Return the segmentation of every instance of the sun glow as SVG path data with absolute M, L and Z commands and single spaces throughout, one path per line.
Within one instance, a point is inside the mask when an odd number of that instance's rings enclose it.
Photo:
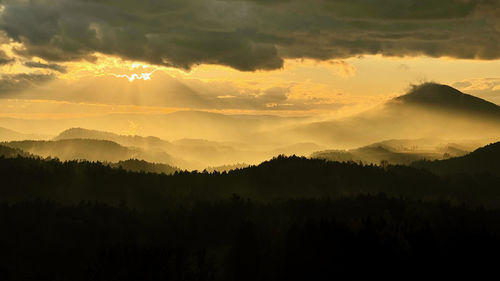
M 154 69 L 154 71 L 147 73 L 138 73 L 140 74 L 135 73 L 130 75 L 124 74 L 120 75 L 114 74 L 113 75 L 118 78 L 126 78 L 130 81 L 128 82 L 133 82 L 136 80 L 145 80 L 143 81 L 151 80 L 151 76 L 155 71 Z

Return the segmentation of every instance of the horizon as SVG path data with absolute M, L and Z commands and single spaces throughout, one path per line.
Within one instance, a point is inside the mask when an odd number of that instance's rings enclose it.
M 0 281 L 135 281 L 380 280 L 482 280 L 498 274 L 500 239 L 500 0 L 20 0 L 0 0 Z
M 119 4 L 112 1 L 92 2 L 55 0 L 49 5 L 42 1 L 5 0 L 0 6 L 0 116 L 33 120 L 87 118 L 111 114 L 166 114 L 177 111 L 203 111 L 234 115 L 241 114 L 291 116 L 306 116 L 316 118 L 339 118 L 359 113 L 408 92 L 410 85 L 432 82 L 449 85 L 461 91 L 500 105 L 500 53 L 496 47 L 500 32 L 496 1 L 462 0 L 447 0 L 442 4 L 388 1 L 392 8 L 390 14 L 372 3 L 345 4 L 340 1 L 315 0 L 309 5 L 293 0 L 263 2 L 250 0 L 232 1 L 153 1 L 142 4 L 130 2 Z M 192 19 L 186 22 L 181 13 L 191 14 Z M 139 133 L 144 124 L 136 124 Z
M 183 170 L 227 169 L 259 164 L 278 155 L 293 155 L 337 161 L 358 161 L 378 164 L 385 161 L 391 164 L 410 164 L 421 159 L 444 159 L 463 156 L 486 144 L 496 142 L 500 133 L 500 106 L 475 96 L 463 93 L 451 86 L 428 82 L 417 85 L 412 85 L 407 93 L 392 98 L 372 108 L 340 118 L 285 117 L 272 115 L 225 114 L 195 110 L 175 111 L 165 114 L 141 114 L 137 115 L 123 114 L 71 119 L 64 124 L 58 120 L 29 120 L 0 118 L 0 139 L 4 145 L 41 157 L 58 158 L 62 160 L 83 160 L 107 162 L 117 165 L 133 159 L 146 161 L 146 165 L 165 165 Z M 13 130 L 3 125 L 15 122 L 19 126 L 35 126 L 38 130 L 29 130 L 28 134 Z M 129 119 L 150 122 L 149 134 L 138 135 L 138 122 Z M 115 129 L 124 117 L 128 119 L 130 131 Z M 162 130 L 170 131 L 170 135 L 162 135 Z M 45 127 L 52 127 L 52 132 L 45 131 Z M 100 127 L 94 123 L 101 123 Z
M 481 112 L 497 110 L 479 105 L 475 111 L 452 114 L 453 108 L 442 106 L 441 113 L 434 104 L 413 104 L 405 109 L 387 109 L 393 100 L 413 90 L 415 86 L 430 83 L 445 85 L 500 106 L 500 53 L 496 47 L 500 42 L 499 5 L 494 1 L 470 0 L 448 0 L 439 5 L 429 2 L 387 0 L 391 13 L 371 3 L 313 0 L 309 6 L 298 0 L 265 1 L 243 0 L 186 0 L 154 0 L 141 4 L 130 1 L 121 4 L 113 1 L 90 2 L 78 0 L 32 1 L 4 0 L 0 4 L 0 127 L 42 139 L 50 139 L 70 128 L 78 127 L 124 135 L 153 136 L 170 141 L 189 139 L 241 143 L 263 150 L 304 143 L 312 143 L 328 149 L 354 148 L 394 138 L 414 139 L 432 137 L 456 140 L 469 137 L 463 132 L 471 131 L 478 140 L 495 137 L 498 129 L 496 117 L 480 118 Z M 408 128 L 395 126 L 398 115 Z M 186 21 L 182 14 L 192 17 Z M 420 121 L 410 115 L 421 116 Z M 418 123 L 429 122 L 429 127 Z

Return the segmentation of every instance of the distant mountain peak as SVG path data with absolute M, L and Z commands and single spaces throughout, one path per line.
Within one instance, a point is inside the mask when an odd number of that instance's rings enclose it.
M 458 111 L 481 115 L 495 115 L 500 116 L 500 106 L 480 98 L 464 93 L 450 86 L 434 83 L 425 83 L 418 85 L 414 85 L 408 93 L 394 99 L 392 103 L 396 103 L 410 105 L 414 105 L 437 108 L 449 111 Z
M 413 85 L 410 91 L 406 94 L 395 99 L 404 101 L 435 102 L 446 102 L 455 101 L 461 99 L 468 98 L 465 96 L 476 98 L 465 94 L 454 88 L 447 85 L 440 84 L 434 83 L 425 83 L 418 85 Z

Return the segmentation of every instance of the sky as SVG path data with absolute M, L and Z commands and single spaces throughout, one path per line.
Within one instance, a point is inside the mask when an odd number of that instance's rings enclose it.
M 349 0 L 144 0 L 0 0 L 0 117 L 28 119 L 60 119 L 120 113 L 147 114 L 163 114 L 181 110 L 194 110 L 233 114 L 343 117 L 368 109 L 406 92 L 413 83 L 434 82 L 446 84 L 500 105 L 500 0 Z

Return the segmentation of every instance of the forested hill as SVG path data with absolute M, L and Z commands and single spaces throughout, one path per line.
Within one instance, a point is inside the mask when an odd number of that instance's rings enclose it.
M 124 169 L 128 171 L 137 172 L 155 173 L 162 174 L 160 173 L 167 174 L 172 174 L 176 172 L 181 171 L 181 169 L 168 165 L 160 163 L 151 163 L 143 160 L 133 159 L 128 159 L 130 160 L 120 161 L 116 163 L 109 164 L 111 167 Z
M 20 156 L 24 157 L 28 157 L 31 155 L 22 150 L 17 148 L 13 148 L 3 145 L 0 144 L 0 157 L 9 158 L 17 157 Z
M 460 174 L 441 176 L 424 169 L 405 166 L 378 166 L 281 156 L 256 166 L 225 172 L 176 172 L 171 175 L 129 171 L 94 162 L 48 160 L 30 157 L 0 158 L 0 280 L 70 280 L 74 281 L 101 280 L 142 280 L 147 281 L 170 280 L 221 280 L 366 280 L 376 276 L 388 280 L 418 280 L 432 276 L 441 280 L 466 278 L 472 279 L 495 274 L 496 256 L 500 248 L 500 177 L 490 173 Z
M 171 205 L 188 204 L 198 201 L 226 199 L 237 193 L 240 197 L 263 201 L 270 201 L 274 199 L 343 197 L 352 195 L 385 193 L 391 196 L 424 199 L 444 199 L 478 205 L 500 206 L 500 190 L 495 187 L 500 186 L 500 178 L 489 175 L 466 175 L 442 178 L 425 170 L 403 166 L 394 166 L 382 167 L 349 163 L 329 162 L 296 157 L 285 157 L 281 156 L 256 166 L 224 173 L 178 172 L 171 176 L 148 173 L 136 173 L 114 168 L 98 163 L 50 160 L 27 158 L 0 159 L 0 175 L 5 184 L 0 187 L 0 198 L 4 201 L 16 201 L 38 199 L 54 200 L 65 203 L 77 203 L 83 200 L 97 201 L 115 205 L 125 202 L 130 206 L 137 208 L 164 208 Z
M 475 174 L 487 173 L 500 176 L 500 142 L 496 142 L 480 148 L 469 154 L 463 156 L 444 160 L 426 161 L 418 161 L 412 164 L 414 167 L 426 169 L 441 175 L 462 173 Z

